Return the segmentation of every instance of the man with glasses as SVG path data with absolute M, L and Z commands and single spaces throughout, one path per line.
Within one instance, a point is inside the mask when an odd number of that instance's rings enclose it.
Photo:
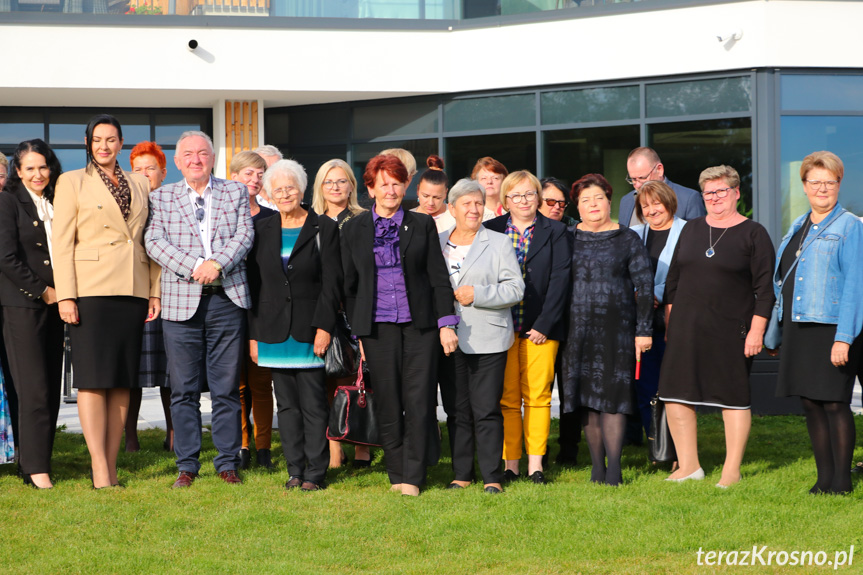
M 199 473 L 202 428 L 199 401 L 203 382 L 209 383 L 212 406 L 212 439 L 218 453 L 213 462 L 217 472 L 226 483 L 242 483 L 237 473 L 241 443 L 239 383 L 241 360 L 245 345 L 246 311 L 250 305 L 244 258 L 252 247 L 253 239 L 248 192 L 243 184 L 216 178 L 211 175 L 215 157 L 211 139 L 204 132 L 191 131 L 181 134 L 173 160 L 184 177 L 183 181 L 161 187 L 150 193 L 150 221 L 144 238 L 148 255 L 162 266 L 161 284 L 163 329 L 168 358 L 168 369 L 171 387 L 171 409 L 175 432 L 174 447 L 179 475 L 173 487 L 189 487 Z
M 706 210 L 700 194 L 695 190 L 681 186 L 672 182 L 665 177 L 664 167 L 656 151 L 648 147 L 640 147 L 631 151 L 627 158 L 627 170 L 628 174 L 626 181 L 635 188 L 621 199 L 619 207 L 618 220 L 621 224 L 631 226 L 643 223 L 637 219 L 634 208 L 637 194 L 643 184 L 648 181 L 663 181 L 677 194 L 678 204 L 676 216 L 684 220 L 688 220 L 706 215 Z

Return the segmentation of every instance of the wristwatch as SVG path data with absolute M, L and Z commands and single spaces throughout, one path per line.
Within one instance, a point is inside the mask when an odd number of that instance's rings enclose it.
M 222 275 L 222 271 L 223 269 L 221 265 L 215 260 L 207 260 L 210 261 L 220 276 Z

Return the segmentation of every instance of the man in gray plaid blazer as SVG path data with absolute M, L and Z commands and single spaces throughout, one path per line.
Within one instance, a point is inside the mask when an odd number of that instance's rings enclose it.
M 213 463 L 219 476 L 228 483 L 242 483 L 237 473 L 241 443 L 239 372 L 246 341 L 246 312 L 250 304 L 244 259 L 253 243 L 248 192 L 244 184 L 215 178 L 211 174 L 215 159 L 212 141 L 203 132 L 184 132 L 178 141 L 174 160 L 184 177 L 183 181 L 161 187 L 150 193 L 150 220 L 144 237 L 148 255 L 162 266 L 161 290 L 163 327 L 171 389 L 171 410 L 175 433 L 174 445 L 179 475 L 173 487 L 189 487 L 198 475 L 202 428 L 199 400 L 203 381 L 208 381 L 212 403 L 212 440 L 218 452 Z

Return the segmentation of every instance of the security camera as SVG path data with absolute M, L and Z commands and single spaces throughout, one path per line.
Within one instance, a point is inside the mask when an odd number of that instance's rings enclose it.
M 740 29 L 735 30 L 726 32 L 728 33 L 717 35 L 716 37 L 719 43 L 725 43 L 731 40 L 737 41 L 741 39 L 743 35 L 743 31 Z
M 197 40 L 193 39 L 192 39 L 188 41 L 187 46 L 189 51 L 195 51 L 199 44 Z

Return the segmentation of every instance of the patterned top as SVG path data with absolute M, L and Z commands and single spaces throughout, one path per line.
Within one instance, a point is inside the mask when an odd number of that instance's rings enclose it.
M 525 262 L 535 227 L 535 219 L 525 230 L 523 234 L 514 226 L 511 217 L 507 220 L 506 234 L 512 241 L 512 245 L 515 250 L 518 262 L 522 272 L 523 280 L 526 274 Z M 524 313 L 524 304 L 522 300 L 511 308 L 514 324 L 514 329 L 516 333 L 520 333 L 522 328 Z
M 443 251 L 443 254 L 447 264 L 451 284 L 454 289 L 458 286 L 461 271 L 461 267 L 470 249 L 472 244 L 461 246 L 453 244 L 448 240 Z
M 128 220 L 131 210 L 131 193 L 129 185 L 118 163 L 115 163 L 113 175 L 117 178 L 119 185 L 115 185 L 110 178 L 94 161 L 93 165 L 102 180 L 111 193 L 118 205 L 122 213 L 124 220 Z

